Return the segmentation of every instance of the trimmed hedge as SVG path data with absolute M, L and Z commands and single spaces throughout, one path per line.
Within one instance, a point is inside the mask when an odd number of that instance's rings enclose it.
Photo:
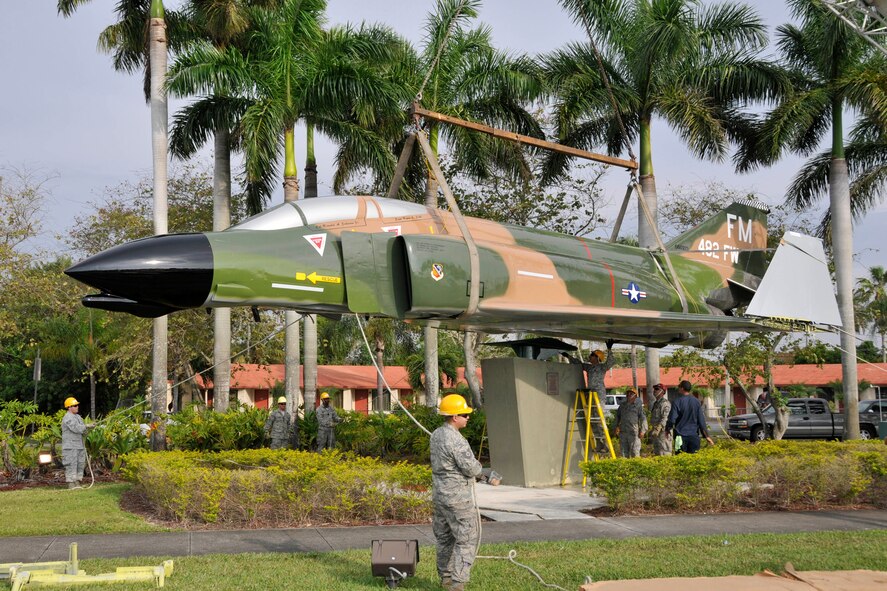
M 828 442 L 824 441 L 768 441 L 755 444 L 736 441 L 723 441 L 696 454 L 681 454 L 674 456 L 608 460 L 586 463 L 582 466 L 593 489 L 605 495 L 611 508 L 626 510 L 633 509 L 715 511 L 735 510 L 740 508 L 819 507 L 823 505 L 850 505 L 864 503 L 887 507 L 887 447 L 879 441 Z
M 185 522 L 218 523 L 233 526 L 301 526 L 323 524 L 381 523 L 389 521 L 427 521 L 431 514 L 431 472 L 429 468 L 405 463 L 384 464 L 378 460 L 334 451 L 320 454 L 298 451 L 260 449 L 212 453 L 181 451 L 153 453 L 143 452 L 127 456 L 123 474 L 137 485 L 133 488 L 160 517 Z

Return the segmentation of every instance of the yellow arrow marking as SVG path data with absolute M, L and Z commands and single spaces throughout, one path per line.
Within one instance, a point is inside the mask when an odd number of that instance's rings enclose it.
M 315 271 L 308 274 L 301 272 L 296 272 L 296 279 L 301 281 L 306 280 L 311 281 L 311 283 L 315 284 L 319 282 L 338 284 L 342 282 L 340 277 L 332 276 L 318 275 Z

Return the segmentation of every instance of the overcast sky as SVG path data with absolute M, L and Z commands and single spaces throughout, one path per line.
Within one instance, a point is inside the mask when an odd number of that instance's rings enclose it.
M 110 57 L 96 51 L 96 41 L 101 30 L 115 20 L 113 0 L 94 0 L 66 19 L 57 15 L 54 0 L 3 2 L 0 8 L 0 168 L 25 168 L 53 179 L 46 185 L 50 192 L 40 246 L 56 249 L 62 248 L 54 236 L 65 233 L 74 216 L 86 210 L 88 202 L 100 200 L 106 188 L 151 173 L 150 112 L 143 98 L 141 77 L 114 72 Z M 762 201 L 774 205 L 782 202 L 785 188 L 801 162 L 793 157 L 775 167 L 744 175 L 735 175 L 729 163 L 711 163 L 693 158 L 665 125 L 654 125 L 653 154 L 657 185 L 661 194 L 671 186 L 700 186 L 714 179 L 738 190 L 755 193 Z M 513 52 L 542 53 L 583 37 L 555 0 L 486 0 L 479 20 L 491 26 L 498 46 Z M 422 39 L 424 17 L 435 4 L 430 0 L 329 0 L 330 23 L 384 22 L 415 43 Z M 883 228 L 887 228 L 887 209 L 883 205 L 855 230 L 855 251 L 860 254 L 856 275 L 867 275 L 866 266 L 887 265 Z M 774 27 L 788 20 L 788 10 L 778 0 L 759 0 L 753 3 L 773 33 Z M 621 201 L 628 175 L 615 169 L 604 178 L 607 198 L 615 209 Z M 330 194 L 331 165 L 334 148 L 327 143 L 319 146 L 320 194 Z M 300 173 L 304 162 L 303 145 L 296 146 Z M 637 221 L 627 221 L 624 227 L 634 233 Z M 167 8 L 178 7 L 179 1 L 167 0 Z M 183 104 L 172 102 L 169 115 Z M 211 163 L 208 151 L 202 160 Z

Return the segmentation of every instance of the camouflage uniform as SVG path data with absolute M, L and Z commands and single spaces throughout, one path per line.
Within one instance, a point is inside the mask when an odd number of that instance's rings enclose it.
M 430 453 L 433 481 L 433 532 L 437 542 L 437 569 L 442 582 L 465 585 L 469 579 L 471 567 L 475 559 L 480 538 L 480 517 L 477 509 L 474 488 L 475 478 L 481 474 L 482 466 L 475 458 L 466 439 L 450 424 L 446 423 L 434 431 L 430 440 Z
M 278 408 L 270 413 L 264 425 L 264 429 L 266 436 L 271 436 L 271 449 L 277 449 L 286 448 L 290 429 L 290 415 L 284 411 Z
M 606 394 L 606 390 L 604 381 L 606 373 L 615 363 L 615 358 L 608 348 L 606 360 L 595 365 L 587 363 L 582 364 L 587 376 L 587 388 L 592 391 L 597 393 L 601 401 Z
M 316 415 L 318 423 L 317 451 L 321 451 L 325 449 L 333 449 L 335 446 L 335 425 L 342 421 L 332 406 L 325 406 L 322 404 L 316 411 Z
M 66 412 L 61 422 L 62 442 L 62 460 L 65 467 L 65 481 L 70 484 L 78 483 L 82 480 L 86 459 L 86 453 L 83 435 L 88 429 L 80 415 L 71 412 Z
M 652 441 L 654 455 L 661 456 L 668 456 L 672 454 L 672 440 L 670 434 L 665 428 L 667 423 L 671 408 L 671 404 L 666 395 L 664 395 L 655 401 L 651 409 L 651 415 L 650 422 L 651 424 L 650 437 Z
M 627 399 L 620 404 L 616 413 L 616 424 L 620 430 L 619 438 L 622 458 L 640 457 L 641 442 L 638 434 L 647 430 L 647 422 L 642 403 L 639 398 L 635 398 L 633 403 Z

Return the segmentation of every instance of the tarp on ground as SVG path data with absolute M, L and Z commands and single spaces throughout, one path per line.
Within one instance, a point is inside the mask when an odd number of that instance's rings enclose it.
M 768 571 L 750 576 L 698 577 L 665 578 L 606 581 L 585 584 L 580 587 L 580 591 L 636 591 L 640 590 L 673 591 L 864 591 L 884 591 L 887 587 L 887 572 L 866 570 L 836 571 L 790 571 L 780 576 Z

